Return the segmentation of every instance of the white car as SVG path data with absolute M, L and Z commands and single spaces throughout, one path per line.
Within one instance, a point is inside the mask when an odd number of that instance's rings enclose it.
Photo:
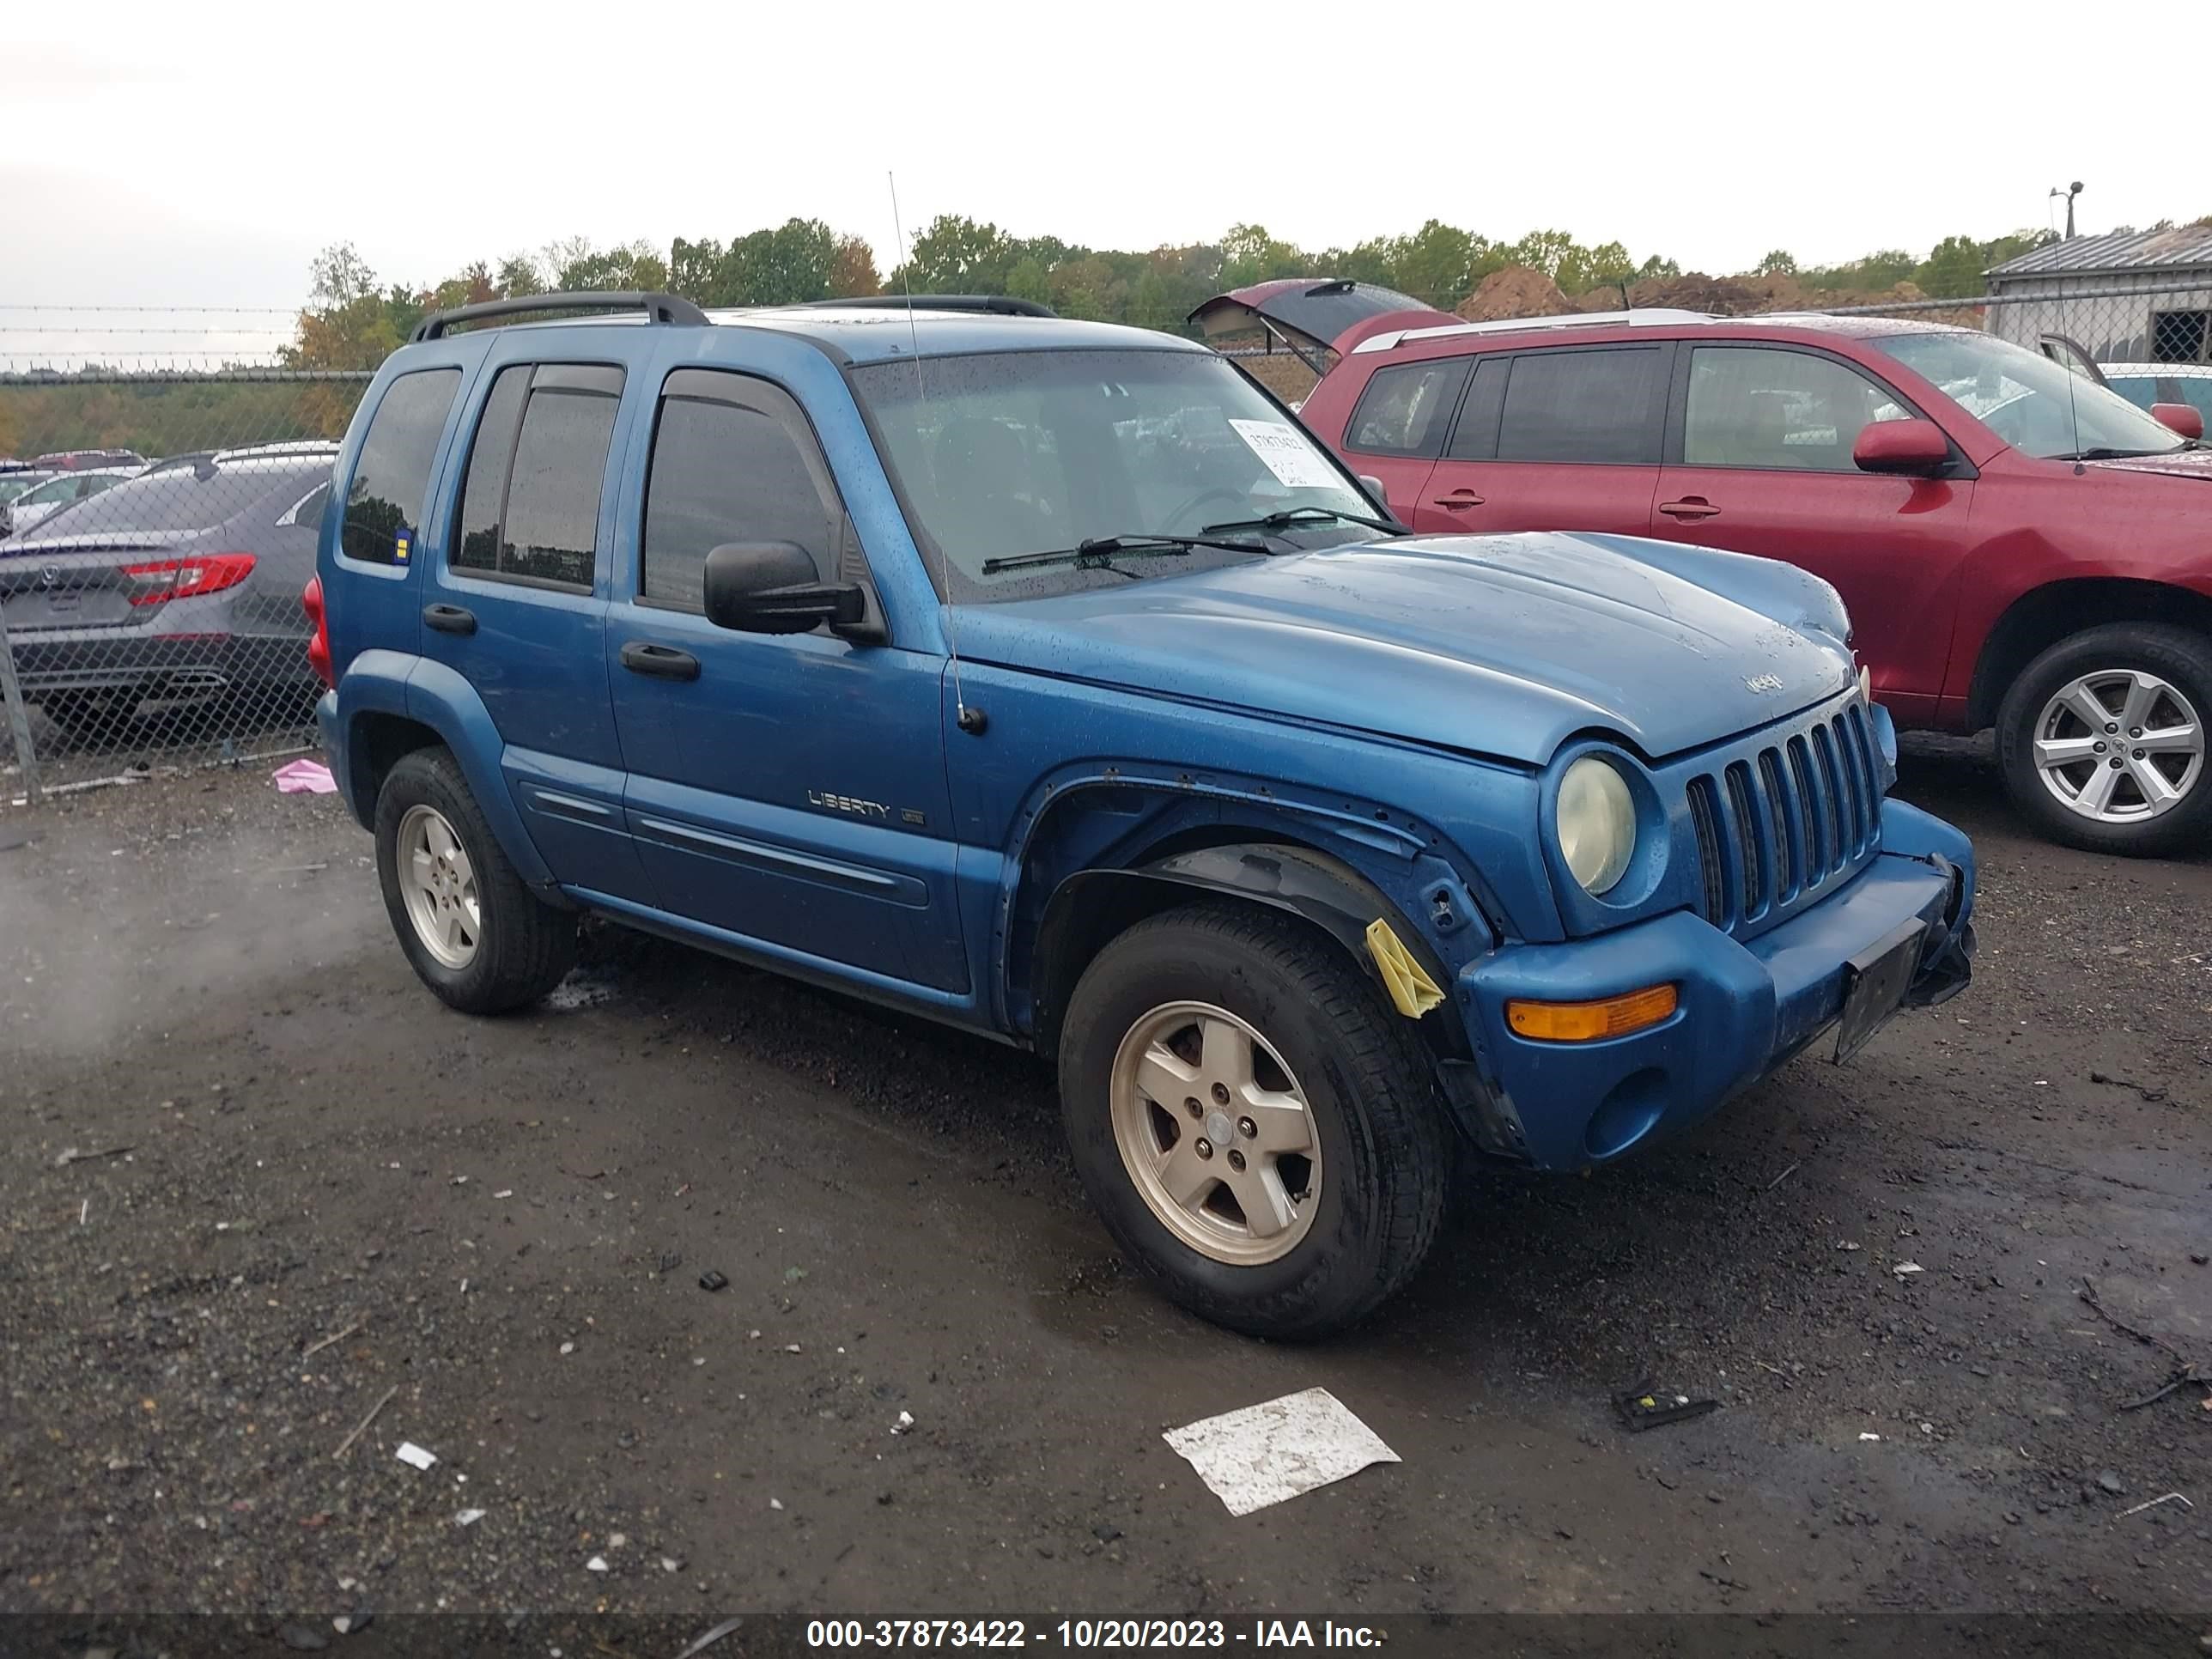
M 2212 364 L 2172 362 L 2123 362 L 2101 365 L 2104 379 L 2111 389 L 2146 410 L 2155 404 L 2185 404 L 2195 407 L 2204 417 L 2208 429 L 2212 429 Z
M 21 533 L 64 507 L 99 494 L 116 483 L 138 474 L 143 467 L 110 468 L 62 472 L 21 495 L 5 507 L 7 533 Z

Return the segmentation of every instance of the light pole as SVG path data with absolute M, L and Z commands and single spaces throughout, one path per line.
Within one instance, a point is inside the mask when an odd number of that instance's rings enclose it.
M 2075 238 L 2075 199 L 2081 191 L 2084 186 L 2081 181 L 2076 180 L 2065 188 L 2054 187 L 2048 192 L 2051 198 L 2063 198 L 2066 204 L 2066 222 L 2063 240 L 2072 240 Z

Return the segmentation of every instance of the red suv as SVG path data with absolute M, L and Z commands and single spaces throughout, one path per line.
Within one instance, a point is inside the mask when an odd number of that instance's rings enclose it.
M 1417 530 L 1440 533 L 1559 529 L 1662 538 L 1784 560 L 1827 579 L 1844 597 L 1878 696 L 1903 726 L 1972 732 L 1994 725 L 2006 783 L 2021 810 L 2051 837 L 2112 853 L 2157 854 L 2212 845 L 2205 721 L 2212 716 L 2212 454 L 2194 409 L 2142 410 L 2047 356 L 1971 330 L 1903 321 L 1802 314 L 1727 319 L 1667 310 L 1472 325 L 1355 283 L 1273 283 L 1207 302 L 1194 317 L 1212 330 L 1258 319 L 1290 343 L 1338 353 L 1299 416 Z

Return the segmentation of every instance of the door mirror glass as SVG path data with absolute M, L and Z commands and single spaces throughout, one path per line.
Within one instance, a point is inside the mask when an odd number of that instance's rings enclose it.
M 2201 440 L 2205 431 L 2203 414 L 2190 404 L 2161 402 L 2153 404 L 2150 413 L 2163 425 L 2185 439 Z
M 764 634 L 803 634 L 826 622 L 834 626 L 860 623 L 866 617 L 866 599 L 858 586 L 820 582 L 814 557 L 797 544 L 786 541 L 729 543 L 714 548 L 708 556 L 704 574 L 704 609 L 708 618 L 719 626 L 738 631 Z
M 1942 472 L 1950 465 L 1951 453 L 1948 437 L 1930 421 L 1915 419 L 1880 422 L 1863 428 L 1852 449 L 1854 462 L 1858 470 L 1870 473 L 1928 477 Z

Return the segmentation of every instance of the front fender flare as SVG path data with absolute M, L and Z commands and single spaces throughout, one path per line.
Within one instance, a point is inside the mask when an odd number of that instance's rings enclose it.
M 1304 847 L 1249 842 L 1185 851 L 1136 869 L 1085 869 L 1066 878 L 1050 896 L 1040 924 L 1035 957 L 1042 970 L 1033 1007 L 1035 1043 L 1048 1054 L 1057 1045 L 1059 1026 L 1081 970 L 1108 940 L 1138 920 L 1209 894 L 1230 896 L 1295 916 L 1326 933 L 1388 997 L 1387 987 L 1367 945 L 1366 929 L 1378 918 L 1385 921 L 1435 983 L 1449 987 L 1452 976 L 1427 939 L 1382 890 L 1346 863 Z M 1465 1036 L 1448 1003 L 1416 1022 L 1432 1047 L 1441 1056 L 1464 1057 Z

